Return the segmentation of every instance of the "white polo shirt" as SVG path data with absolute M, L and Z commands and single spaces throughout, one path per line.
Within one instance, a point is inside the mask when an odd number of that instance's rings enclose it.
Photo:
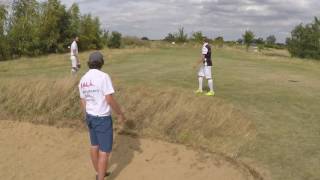
M 115 93 L 112 83 L 111 79 L 109 75 L 99 70 L 95 69 L 90 69 L 81 79 L 79 84 L 80 98 L 85 100 L 86 102 L 86 112 L 91 115 L 98 116 L 110 116 L 111 114 L 111 109 L 110 105 L 106 102 L 105 96 L 108 95 Z
M 202 47 L 202 54 L 205 55 L 208 53 L 208 48 L 207 47 L 208 43 L 204 43 Z
M 77 42 L 76 41 L 72 41 L 74 42 L 72 43 L 70 48 L 71 52 L 70 51 L 71 56 L 79 55 L 78 54 L 78 49 Z

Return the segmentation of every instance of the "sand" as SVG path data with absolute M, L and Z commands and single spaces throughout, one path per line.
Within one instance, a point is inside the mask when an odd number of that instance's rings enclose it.
M 82 130 L 52 127 L 27 123 L 1 120 L 0 125 L 0 179 L 7 180 L 95 180 L 95 173 L 90 164 L 88 134 Z M 117 135 L 115 139 L 114 151 L 111 158 L 110 169 L 112 175 L 107 180 L 211 180 L 247 180 L 254 179 L 247 172 L 233 164 L 214 155 L 207 153 L 202 153 L 191 149 L 184 146 L 155 140 L 136 138 L 121 135 Z

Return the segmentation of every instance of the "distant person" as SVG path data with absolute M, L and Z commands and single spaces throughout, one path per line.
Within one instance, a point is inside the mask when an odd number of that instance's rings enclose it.
M 124 115 L 115 99 L 112 97 L 115 92 L 109 75 L 101 71 L 104 61 L 102 54 L 99 52 L 95 52 L 90 55 L 88 62 L 89 70 L 80 80 L 79 87 L 81 102 L 83 109 L 86 114 L 86 121 L 88 126 L 91 144 L 91 149 L 90 151 L 92 163 L 94 168 L 97 173 L 96 178 L 98 180 L 103 180 L 107 173 L 108 162 L 109 156 L 112 150 L 113 140 L 113 124 L 111 114 L 111 108 L 117 115 L 118 121 L 122 124 L 125 120 Z
M 81 65 L 80 66 L 80 62 L 78 54 L 78 47 L 77 42 L 79 41 L 79 37 L 78 36 L 74 36 L 73 42 L 72 43 L 70 47 L 70 52 L 71 58 L 70 56 L 72 68 L 71 71 L 72 75 L 75 75 L 78 71 L 79 70 Z
M 203 93 L 203 81 L 204 77 L 208 80 L 208 84 L 210 91 L 205 94 L 207 96 L 213 96 L 215 95 L 213 82 L 212 75 L 212 67 L 211 46 L 209 45 L 209 41 L 206 37 L 204 40 L 204 43 L 202 47 L 201 60 L 200 58 L 199 64 L 201 64 L 198 74 L 199 87 L 196 93 L 199 94 Z

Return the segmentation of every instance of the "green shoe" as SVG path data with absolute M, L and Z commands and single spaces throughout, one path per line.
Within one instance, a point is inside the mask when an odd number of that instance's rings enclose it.
M 207 96 L 214 96 L 215 94 L 215 92 L 213 91 L 211 91 L 205 94 Z
M 203 91 L 199 89 L 194 92 L 197 94 L 202 94 L 203 92 Z

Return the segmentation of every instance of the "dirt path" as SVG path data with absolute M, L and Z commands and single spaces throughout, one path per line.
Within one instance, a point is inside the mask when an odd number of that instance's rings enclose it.
M 91 167 L 90 160 L 88 154 L 88 138 L 87 133 L 80 132 L 73 129 L 60 129 L 52 127 L 7 121 L 0 121 L 0 179 L 11 180 L 38 180 L 42 179 L 49 180 L 94 180 L 95 174 Z M 115 146 L 111 162 L 111 166 L 112 176 L 107 180 L 210 180 L 243 180 L 252 179 L 247 173 L 228 162 L 208 154 L 200 154 L 183 146 L 164 142 L 145 139 L 138 139 L 118 135 L 115 140 Z

